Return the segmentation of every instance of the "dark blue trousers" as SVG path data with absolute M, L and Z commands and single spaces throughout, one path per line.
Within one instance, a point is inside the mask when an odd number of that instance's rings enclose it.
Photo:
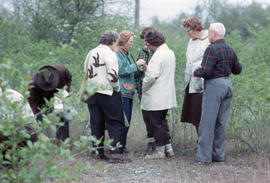
M 133 100 L 129 98 L 125 97 L 122 97 L 122 101 L 124 113 L 129 124 L 130 127 L 132 113 L 132 108 Z M 126 141 L 129 128 L 129 127 L 125 127 L 123 131 L 123 138 L 122 140 L 123 150 L 126 146 Z

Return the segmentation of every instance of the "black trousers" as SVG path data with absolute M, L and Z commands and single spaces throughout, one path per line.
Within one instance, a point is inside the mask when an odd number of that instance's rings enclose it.
M 62 126 L 57 126 L 56 137 L 58 140 L 62 140 L 63 141 L 67 138 L 69 138 L 69 119 L 68 121 L 65 117 L 61 116 L 60 121 L 64 123 L 64 125 Z
M 92 135 L 96 137 L 97 139 L 101 139 L 102 137 L 102 141 L 101 144 L 97 145 L 93 144 L 94 147 L 98 147 L 98 151 L 100 155 L 104 153 L 103 145 L 105 133 L 105 126 L 108 131 L 108 133 L 111 139 L 113 139 L 112 146 L 115 147 L 118 142 L 122 144 L 124 125 L 124 118 L 123 114 L 122 101 L 120 92 L 114 92 L 112 96 L 96 93 L 89 98 L 87 102 L 88 104 L 88 108 L 90 113 L 91 131 Z M 110 152 L 113 153 L 119 153 L 121 149 L 117 149 L 113 151 Z
M 146 124 L 152 128 L 153 135 L 155 139 L 155 142 L 156 146 L 163 146 L 169 143 L 170 143 L 170 136 L 168 127 L 168 123 L 166 119 L 166 117 L 168 110 L 152 111 L 148 111 L 142 110 L 144 120 Z
M 144 114 L 144 110 L 142 110 L 142 114 L 146 128 L 147 134 L 147 138 L 153 138 L 154 137 L 153 132 L 153 127 L 149 120 L 146 120 Z
M 56 138 L 59 140 L 65 141 L 66 138 L 69 138 L 69 120 L 68 120 L 63 116 L 60 115 L 60 122 L 64 123 L 64 125 L 62 126 L 57 125 L 56 128 L 57 128 L 56 133 Z M 40 122 L 44 121 L 43 120 L 43 117 L 41 112 L 40 111 L 37 115 L 36 113 L 36 120 Z M 44 113 L 47 114 L 53 112 L 52 108 L 50 108 Z M 44 107 L 43 105 L 42 108 Z

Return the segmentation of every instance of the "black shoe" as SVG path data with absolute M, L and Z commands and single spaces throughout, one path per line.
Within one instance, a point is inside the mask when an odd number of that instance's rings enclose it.
M 109 158 L 109 162 L 114 163 L 118 163 L 131 162 L 132 160 L 126 157 L 124 154 L 120 153 L 111 153 L 108 158 Z
M 212 162 L 217 163 L 224 163 L 224 160 L 220 160 L 212 159 Z
M 125 148 L 121 151 L 123 151 L 123 153 L 127 154 L 131 152 L 126 148 Z

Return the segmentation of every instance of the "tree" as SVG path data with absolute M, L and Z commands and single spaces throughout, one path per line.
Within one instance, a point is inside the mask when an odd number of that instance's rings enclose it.
M 139 26 L 139 25 L 140 21 L 139 23 L 140 17 L 140 0 L 134 0 L 136 1 L 135 8 L 135 27 Z
M 103 1 L 99 0 L 72 0 L 74 1 L 66 0 L 13 0 L 14 14 L 18 19 L 22 19 L 26 24 L 30 25 L 30 29 L 36 39 L 40 40 L 42 39 L 47 40 L 52 39 L 58 43 L 70 43 L 76 30 L 76 27 L 81 23 L 85 21 L 89 21 L 96 16 L 97 11 L 102 5 Z
M 227 33 L 231 33 L 234 30 L 239 30 L 242 37 L 245 39 L 252 35 L 252 30 L 257 30 L 270 24 L 269 16 L 270 16 L 269 6 L 265 8 L 259 3 L 254 2 L 249 5 L 231 4 L 224 1 L 210 0 L 205 0 L 200 2 L 195 10 L 195 14 L 201 17 L 204 21 L 205 26 L 208 27 L 210 23 L 215 22 L 221 22 L 225 25 Z

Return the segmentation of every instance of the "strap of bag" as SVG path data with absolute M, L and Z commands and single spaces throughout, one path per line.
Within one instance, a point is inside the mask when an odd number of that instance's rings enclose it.
M 89 59 L 87 57 L 86 66 L 86 71 L 84 72 L 84 76 L 83 81 L 86 81 L 87 80 L 88 72 L 88 67 Z
M 135 60 L 132 54 L 128 54 L 131 56 L 132 60 L 136 67 L 139 72 L 140 70 L 140 69 Z
M 128 53 L 127 55 L 126 52 L 124 50 L 118 47 L 115 49 L 118 51 L 124 55 L 125 55 L 129 56 L 130 54 L 130 56 L 132 59 L 132 60 L 136 67 L 139 72 L 140 70 L 140 69 L 135 60 L 132 54 Z

